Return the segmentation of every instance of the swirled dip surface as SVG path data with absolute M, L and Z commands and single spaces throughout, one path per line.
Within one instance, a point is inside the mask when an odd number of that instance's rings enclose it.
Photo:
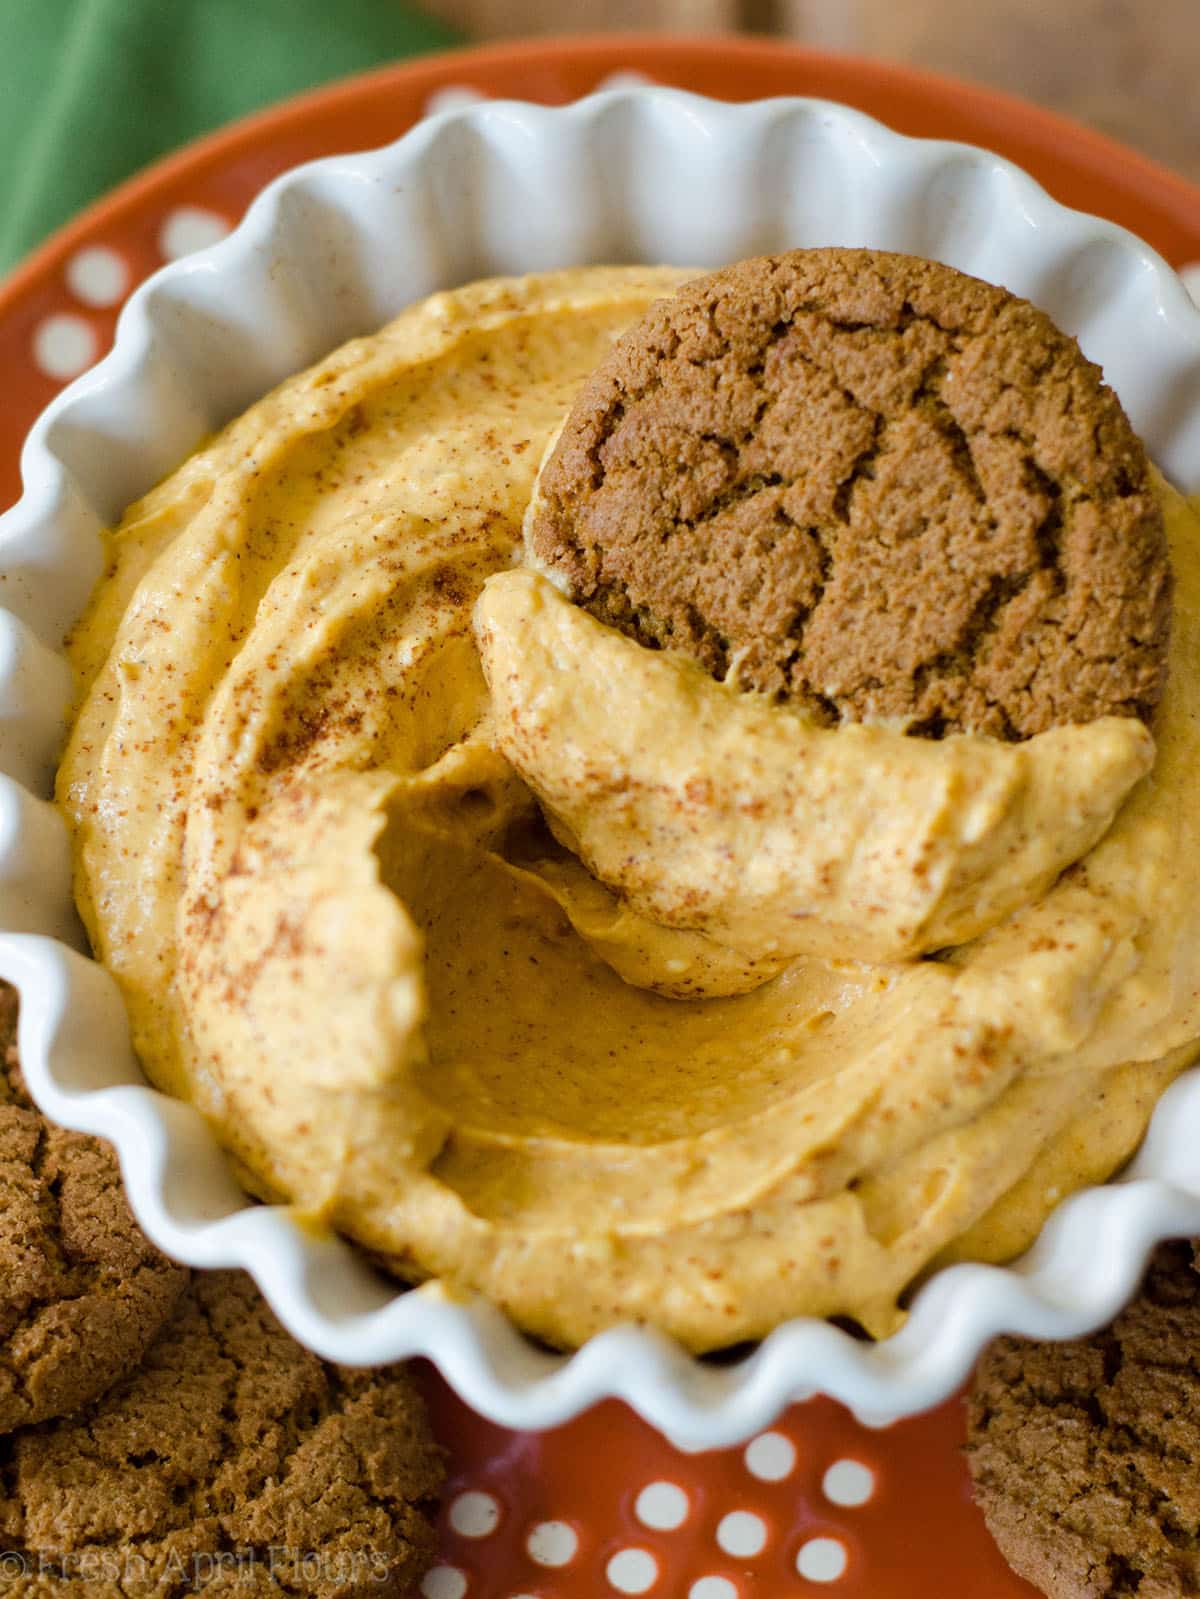
M 891 822 L 923 838 L 922 868 L 941 883 L 986 882 L 995 912 L 976 934 L 967 892 L 942 906 L 960 942 L 919 959 L 793 953 L 702 871 L 700 916 L 610 848 L 620 831 L 618 743 L 596 726 L 590 804 L 553 838 L 495 714 L 472 623 L 486 581 L 514 565 L 539 459 L 579 385 L 621 331 L 683 274 L 628 267 L 478 284 L 432 298 L 269 395 L 130 511 L 112 537 L 112 566 L 73 642 L 82 695 L 58 790 L 75 835 L 79 901 L 96 949 L 123 985 L 138 1051 L 154 1081 L 200 1106 L 259 1193 L 286 1197 L 388 1257 L 402 1273 L 488 1294 L 526 1328 L 567 1345 L 629 1316 L 653 1322 L 701 1349 L 759 1335 L 793 1313 L 851 1314 L 877 1335 L 897 1325 L 903 1291 L 931 1264 L 961 1255 L 1002 1259 L 1022 1248 L 1064 1191 L 1107 1176 L 1134 1148 L 1160 1090 L 1195 1054 L 1200 1025 L 1200 824 L 1191 791 L 1200 762 L 1200 527 L 1184 501 L 1163 486 L 1177 587 L 1170 680 L 1151 732 L 1117 728 L 1078 742 L 1110 787 L 1099 799 L 1070 759 L 1048 761 L 1034 798 L 1015 808 L 1023 883 L 1008 894 L 1004 866 L 949 809 L 940 827 L 896 784 Z M 570 634 L 570 671 L 591 688 L 568 708 L 577 746 L 593 713 L 609 728 L 676 704 L 681 688 L 665 655 L 628 676 L 611 670 L 608 630 L 588 619 Z M 946 793 L 972 792 L 966 743 L 949 739 L 920 755 Z M 528 687 L 546 667 L 545 636 L 509 627 L 503 667 Z M 654 756 L 666 793 L 694 752 L 665 714 Z M 695 862 L 712 858 L 712 803 L 670 822 L 692 830 Z M 738 726 L 709 705 L 725 762 L 737 763 Z M 605 888 L 562 840 L 610 866 Z M 755 886 L 778 919 L 778 888 L 765 867 Z M 888 878 L 924 914 L 902 860 Z M 822 846 L 851 861 L 857 835 L 831 841 Z M 803 835 L 783 863 L 803 877 Z M 847 830 L 869 824 L 848 805 Z

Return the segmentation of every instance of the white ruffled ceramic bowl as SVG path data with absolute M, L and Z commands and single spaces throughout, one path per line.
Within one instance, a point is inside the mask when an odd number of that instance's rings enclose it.
M 433 290 L 481 276 L 580 263 L 637 260 L 705 265 L 802 244 L 866 245 L 927 255 L 1004 284 L 1041 305 L 1102 365 L 1158 463 L 1184 490 L 1200 490 L 1200 318 L 1171 269 L 1128 233 L 1060 205 L 1008 162 L 969 147 L 902 138 L 860 114 L 829 103 L 789 99 L 732 107 L 665 89 L 605 93 L 563 110 L 496 102 L 435 117 L 384 151 L 316 162 L 272 183 L 228 240 L 161 271 L 135 294 L 121 317 L 112 355 L 63 393 L 36 424 L 23 453 L 24 497 L 0 524 L 0 972 L 21 989 L 20 1050 L 34 1095 L 53 1118 L 116 1143 L 135 1213 L 165 1250 L 196 1267 L 245 1266 L 293 1334 L 328 1358 L 364 1365 L 424 1353 L 478 1411 L 509 1426 L 545 1427 L 615 1394 L 685 1447 L 733 1444 L 768 1424 L 786 1403 L 819 1391 L 842 1400 L 863 1420 L 882 1423 L 938 1403 L 962 1381 L 986 1340 L 1001 1330 L 1067 1337 L 1106 1321 L 1132 1290 L 1148 1250 L 1164 1235 L 1200 1232 L 1200 1071 L 1187 1074 L 1165 1095 L 1141 1152 L 1120 1180 L 1063 1202 L 1029 1255 L 1010 1269 L 963 1265 L 939 1272 L 918 1294 L 904 1330 L 872 1346 L 818 1320 L 793 1320 L 736 1363 L 705 1363 L 649 1330 L 614 1329 L 568 1358 L 538 1350 L 487 1304 L 454 1301 L 432 1284 L 409 1292 L 375 1274 L 348 1245 L 300 1230 L 284 1207 L 253 1205 L 235 1184 L 199 1113 L 148 1088 L 130 1051 L 121 999 L 111 978 L 81 951 L 64 828 L 48 801 L 70 685 L 59 647 L 102 568 L 99 531 L 209 433 L 282 378 Z

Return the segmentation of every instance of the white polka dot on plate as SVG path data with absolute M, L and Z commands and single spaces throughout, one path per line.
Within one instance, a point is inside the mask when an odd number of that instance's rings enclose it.
M 66 380 L 76 377 L 94 362 L 98 353 L 97 335 L 88 322 L 79 316 L 66 313 L 48 317 L 40 323 L 35 331 L 33 349 L 36 365 L 45 375 L 58 380 Z
M 487 1537 L 496 1530 L 500 1517 L 500 1507 L 498 1501 L 489 1493 L 470 1491 L 458 1495 L 451 1505 L 448 1519 L 453 1530 L 462 1536 L 475 1539 Z
M 688 1599 L 739 1599 L 738 1590 L 733 1582 L 723 1576 L 709 1575 L 697 1579 L 688 1590 Z
M 427 99 L 424 108 L 424 114 L 430 116 L 443 112 L 460 110 L 484 101 L 486 97 L 478 91 L 467 86 L 446 86 L 435 92 Z
M 727 1554 L 740 1558 L 752 1557 L 761 1552 L 767 1540 L 767 1526 L 760 1516 L 747 1511 L 734 1511 L 723 1517 L 718 1526 L 716 1535 L 718 1544 Z
M 463 1599 L 468 1590 L 467 1577 L 457 1568 L 443 1565 L 434 1568 L 427 1572 L 422 1582 L 420 1591 L 424 1599 Z
M 674 1483 L 663 1481 L 655 1481 L 643 1488 L 636 1499 L 635 1514 L 644 1526 L 658 1530 L 673 1530 L 682 1525 L 688 1515 L 689 1501 L 686 1492 Z
M 777 1432 L 767 1432 L 753 1439 L 746 1447 L 744 1458 L 747 1469 L 755 1477 L 763 1481 L 781 1481 L 790 1475 L 796 1465 L 796 1449 L 790 1439 Z
M 76 298 L 91 306 L 106 307 L 118 304 L 128 292 L 130 274 L 125 260 L 113 249 L 101 246 L 92 246 L 77 252 L 67 264 L 66 275 L 69 288 Z
M 570 1525 L 557 1521 L 539 1523 L 530 1530 L 526 1542 L 526 1547 L 530 1556 L 536 1563 L 550 1567 L 564 1566 L 574 1558 L 578 1547 L 577 1534 Z
M 655 81 L 643 73 L 633 69 L 625 69 L 612 72 L 596 84 L 595 92 L 641 87 L 651 84 Z
M 637 1548 L 626 1548 L 615 1553 L 606 1564 L 606 1575 L 610 1586 L 620 1593 L 633 1594 L 646 1593 L 658 1578 L 658 1564 L 654 1556 L 646 1550 Z
M 1180 275 L 1193 301 L 1200 305 L 1200 261 L 1183 266 L 1180 270 Z
M 872 1496 L 875 1485 L 875 1477 L 871 1469 L 860 1462 L 850 1459 L 840 1459 L 829 1467 L 822 1480 L 822 1489 L 827 1499 L 841 1507 L 854 1507 L 864 1505 Z
M 796 1569 L 800 1575 L 810 1581 L 823 1583 L 837 1581 L 844 1573 L 847 1566 L 847 1555 L 844 1545 L 834 1538 L 819 1537 L 810 1540 L 801 1546 L 796 1558 Z
M 159 234 L 159 248 L 167 260 L 175 260 L 221 241 L 231 232 L 230 224 L 222 217 L 213 212 L 198 207 L 184 206 L 172 211 L 165 220 Z

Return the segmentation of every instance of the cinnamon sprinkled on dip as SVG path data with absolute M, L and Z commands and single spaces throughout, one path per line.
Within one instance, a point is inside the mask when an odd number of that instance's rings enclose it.
M 112 566 L 72 644 L 81 699 L 58 787 L 74 835 L 78 896 L 95 948 L 122 984 L 136 1045 L 151 1078 L 207 1116 L 255 1192 L 291 1200 L 389 1259 L 406 1276 L 483 1291 L 526 1328 L 557 1344 L 627 1319 L 646 1320 L 705 1350 L 757 1335 L 796 1313 L 849 1315 L 883 1335 L 898 1324 L 903 1291 L 932 1263 L 956 1256 L 1007 1258 L 1032 1238 L 1060 1192 L 1107 1176 L 1140 1138 L 1157 1094 L 1196 1053 L 1200 1033 L 1200 526 L 1182 499 L 1160 491 L 1177 585 L 1169 683 L 1149 732 L 1137 721 L 1069 741 L 1078 758 L 1046 763 L 1046 784 L 1032 812 L 1010 764 L 1039 744 L 997 745 L 1006 804 L 963 827 L 964 773 L 976 756 L 968 738 L 924 743 L 920 783 L 888 787 L 888 728 L 868 728 L 872 752 L 829 754 L 848 793 L 859 774 L 875 784 L 898 842 L 921 834 L 922 857 L 887 862 L 891 904 L 926 914 L 928 880 L 991 882 L 994 912 L 893 946 L 861 936 L 875 920 L 820 871 L 859 858 L 853 830 L 839 836 L 834 805 L 817 846 L 792 822 L 790 867 L 828 885 L 816 919 L 850 930 L 836 949 L 799 952 L 780 922 L 772 852 L 746 846 L 769 822 L 775 784 L 736 790 L 739 755 L 773 705 L 714 681 L 696 663 L 649 651 L 512 569 L 541 457 L 586 376 L 617 336 L 686 275 L 663 268 L 584 269 L 465 287 L 421 302 L 376 336 L 350 344 L 253 407 L 132 509 L 112 536 Z M 731 849 L 767 913 L 734 916 L 706 862 Z M 1039 857 L 1011 893 L 1002 816 L 1036 815 Z M 629 827 L 621 796 L 658 793 L 672 846 Z M 844 730 L 795 726 L 796 761 Z M 848 806 L 845 829 L 871 825 L 865 806 Z M 546 746 L 535 770 L 521 751 L 535 734 Z M 935 815 L 923 809 L 933 786 L 951 798 Z M 759 749 L 778 765 L 780 728 Z

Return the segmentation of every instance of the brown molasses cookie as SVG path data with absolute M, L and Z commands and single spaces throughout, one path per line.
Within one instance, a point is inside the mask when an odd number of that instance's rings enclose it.
M 328 1365 L 296 1344 L 275 1320 L 249 1278 L 238 1272 L 199 1273 L 141 1367 L 80 1416 L 21 1431 L 0 1444 L 0 1594 L 90 1595 L 92 1599 L 169 1599 L 196 1591 L 325 1599 L 408 1594 L 433 1555 L 433 1510 L 444 1475 L 443 1457 L 430 1432 L 424 1408 L 403 1367 L 358 1372 Z
M 1108 1329 L 1084 1340 L 1046 1344 L 1005 1337 L 991 1345 L 978 1367 L 969 1404 L 969 1464 L 978 1500 L 994 1538 L 1013 1569 L 1054 1599 L 1180 1599 L 1200 1593 L 1200 1277 L 1192 1244 L 1170 1243 L 1157 1251 L 1139 1295 Z
M 968 729 L 1012 739 L 1111 713 L 1149 717 L 1164 686 L 1171 583 L 1162 520 L 1144 450 L 1100 372 L 1044 314 L 1003 290 L 926 260 L 863 250 L 814 249 L 745 261 L 687 285 L 626 333 L 582 389 L 542 475 L 528 535 L 533 553 L 591 613 L 647 645 L 687 651 L 716 676 L 807 703 L 828 722 L 890 717 L 927 736 Z
M 17 998 L 12 988 L 0 984 L 0 1431 L 67 1413 L 90 1402 L 137 1364 L 176 1304 L 187 1280 L 187 1272 L 168 1261 L 146 1241 L 128 1209 L 115 1154 L 102 1141 L 51 1125 L 33 1105 L 24 1088 L 16 1053 Z

